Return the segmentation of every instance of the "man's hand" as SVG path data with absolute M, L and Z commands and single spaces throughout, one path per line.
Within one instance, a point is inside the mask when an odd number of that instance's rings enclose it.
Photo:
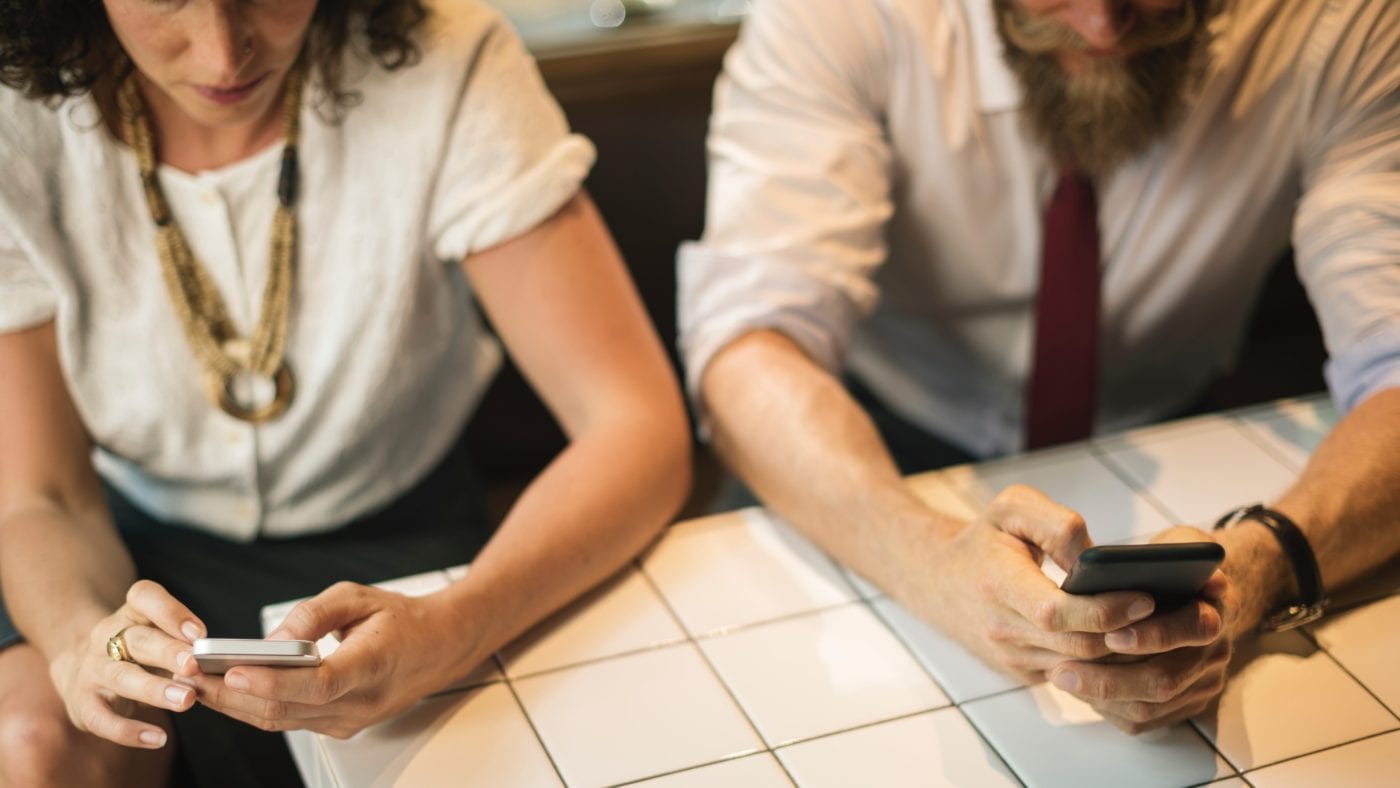
M 1066 661 L 1054 667 L 1048 676 L 1055 685 L 1084 700 L 1116 727 L 1133 734 L 1178 722 L 1201 713 L 1222 692 L 1233 647 L 1229 624 L 1238 606 L 1235 593 L 1226 575 L 1217 569 L 1195 600 L 1104 636 L 1104 645 L 1121 658 L 1096 662 Z M 1193 528 L 1177 527 L 1158 535 L 1155 541 L 1211 541 L 1211 535 Z
M 1154 601 L 1148 594 L 1126 591 L 1079 597 L 1063 592 L 1042 572 L 1041 563 L 1046 554 L 1065 570 L 1072 566 L 1080 553 L 1091 544 L 1083 518 L 1032 488 L 1017 484 L 1002 491 L 986 509 L 948 544 L 941 567 L 937 571 L 935 601 L 927 615 L 989 663 L 1028 683 L 1040 682 L 1054 666 L 1069 660 L 1094 660 L 1111 653 L 1103 634 L 1121 629 L 1152 614 Z
M 389 718 L 451 682 L 461 670 L 461 655 L 470 652 L 474 632 L 436 595 L 416 598 L 344 581 L 295 607 L 281 626 L 268 638 L 316 640 L 337 630 L 344 634 L 339 647 L 316 668 L 235 667 L 222 677 L 202 675 L 194 679 L 201 703 L 266 731 L 308 729 L 344 739 L 374 723 Z

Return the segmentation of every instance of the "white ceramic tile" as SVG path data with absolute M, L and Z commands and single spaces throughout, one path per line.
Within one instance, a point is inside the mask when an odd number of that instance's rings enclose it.
M 687 642 L 524 678 L 513 682 L 521 701 L 569 786 L 595 786 L 630 781 L 696 766 L 762 749 L 762 742 L 692 644 Z
M 1189 725 L 1184 724 L 1129 737 L 1109 724 L 1084 703 L 1046 683 L 975 701 L 960 707 L 1025 784 L 1042 788 L 1083 788 L 1087 786 L 1121 786 L 1177 788 L 1203 783 L 1235 773 Z
M 747 628 L 722 636 L 700 640 L 700 646 L 771 746 L 942 706 L 950 702 L 897 639 L 864 604 L 855 604 Z
M 1238 776 L 1216 781 L 1206 784 L 1212 788 L 1250 788 L 1250 784 Z
M 1330 399 L 1324 395 L 1275 403 L 1266 408 L 1258 409 L 1237 416 L 1253 436 L 1275 451 L 1295 470 L 1301 470 L 1312 453 L 1325 437 L 1337 420 L 1337 413 Z
M 1273 500 L 1291 484 L 1297 474 L 1244 433 L 1242 426 L 1224 418 L 1199 428 L 1144 438 L 1135 433 L 1101 442 L 1107 461 L 1116 465 L 1129 475 L 1138 489 L 1148 491 L 1182 522 L 1209 527 L 1220 515 L 1244 503 Z
M 1195 719 L 1195 723 L 1236 768 L 1245 771 L 1395 728 L 1400 722 L 1324 653 L 1295 631 L 1261 636 L 1244 643 L 1235 657 L 1235 674 L 1229 680 L 1216 708 Z
M 767 752 L 684 771 L 632 784 L 649 788 L 713 788 L 718 785 L 727 788 L 790 788 L 793 784 L 773 756 Z
M 890 598 L 882 598 L 871 603 L 877 614 L 885 621 L 954 702 L 959 703 L 1015 688 L 1019 683 L 988 666 L 954 639 L 919 619 L 900 604 Z
M 779 756 L 798 784 L 804 788 L 841 788 L 864 785 L 898 788 L 903 786 L 942 786 L 1016 787 L 1020 784 L 956 708 L 947 708 L 795 744 L 778 750 Z
M 1036 488 L 1064 506 L 1076 511 L 1083 516 L 1095 543 L 1110 544 L 1148 536 L 1172 525 L 1147 499 L 1139 495 L 1085 447 L 1075 451 L 1064 451 L 1044 456 L 1034 455 L 1001 462 L 967 467 L 952 477 L 975 500 L 988 502 L 1007 486 L 1018 483 Z
M 412 597 L 425 596 L 446 588 L 450 581 L 446 573 L 440 570 L 436 570 L 419 574 L 388 580 L 374 584 L 375 587 Z
M 538 626 L 502 651 L 501 657 L 508 675 L 513 678 L 568 665 L 683 640 L 686 636 L 643 575 L 635 569 L 629 568 Z
M 334 778 L 331 774 L 319 741 L 321 736 L 309 730 L 292 730 L 283 734 L 303 784 L 308 788 L 329 788 L 334 786 Z
M 674 525 L 645 558 L 642 566 L 690 632 L 699 635 L 855 600 L 856 594 L 830 558 L 786 524 L 757 508 L 750 508 Z
M 1154 424 L 1136 428 L 1111 435 L 1106 435 L 1092 439 L 1093 444 L 1100 445 L 1107 441 L 1113 441 L 1125 436 L 1131 436 L 1134 440 L 1149 441 L 1180 438 L 1195 432 L 1207 432 L 1218 429 L 1223 425 L 1231 423 L 1231 417 L 1221 414 L 1208 414 Z
M 1349 788 L 1394 788 L 1400 781 L 1400 731 L 1370 738 L 1326 751 L 1251 772 L 1246 776 L 1256 788 L 1315 788 L 1319 786 L 1345 786 Z
M 421 703 L 396 718 L 366 730 L 346 741 L 321 736 L 321 743 L 337 784 L 343 788 L 386 788 L 390 786 L 467 785 L 561 786 L 561 781 L 507 686 L 499 683 L 476 690 L 434 698 Z
M 1400 651 L 1400 596 L 1392 596 L 1357 609 L 1324 619 L 1312 629 L 1317 642 L 1337 661 L 1394 713 L 1400 714 Z

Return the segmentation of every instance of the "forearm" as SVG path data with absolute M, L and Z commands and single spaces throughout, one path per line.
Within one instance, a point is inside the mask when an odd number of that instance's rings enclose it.
M 674 413 L 654 421 L 630 418 L 596 426 L 580 435 L 529 485 L 466 575 L 445 593 L 448 608 L 465 626 L 477 628 L 472 646 L 455 669 L 463 673 L 557 609 L 616 572 L 643 549 L 676 514 L 690 486 L 690 444 L 684 416 L 677 401 Z
M 37 501 L 8 508 L 0 517 L 0 574 L 6 607 L 26 639 L 48 657 L 82 637 L 100 620 L 122 604 L 126 590 L 136 579 L 135 568 L 102 503 L 96 503 L 71 511 L 50 501 Z
M 1388 389 L 1371 396 L 1340 421 L 1315 452 L 1297 481 L 1272 505 L 1302 528 L 1319 562 L 1324 589 L 1330 591 L 1346 585 L 1400 553 L 1400 530 L 1396 521 L 1400 503 L 1400 389 Z M 1226 568 L 1247 591 L 1240 626 L 1252 630 L 1266 613 L 1298 592 L 1292 569 L 1272 535 L 1261 526 L 1245 522 L 1220 534 L 1230 556 Z
M 932 511 L 909 492 L 872 422 L 839 382 L 802 354 L 798 347 L 780 334 L 760 331 L 735 341 L 716 357 L 704 375 L 702 395 L 711 416 L 714 449 L 768 506 L 800 529 L 827 552 L 921 611 L 928 612 L 931 567 L 925 559 L 940 552 L 936 545 L 961 529 L 962 523 Z

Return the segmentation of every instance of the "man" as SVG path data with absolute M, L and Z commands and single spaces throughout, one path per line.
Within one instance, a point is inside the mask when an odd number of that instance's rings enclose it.
M 759 0 L 719 84 L 710 140 L 711 188 L 706 236 L 680 251 L 681 329 L 689 386 L 719 454 L 762 500 L 826 549 L 990 662 L 1026 680 L 1050 679 L 1129 732 L 1168 724 L 1200 712 L 1221 690 L 1233 643 L 1268 622 L 1282 627 L 1312 613 L 1322 587 L 1337 588 L 1400 551 L 1400 268 L 1400 3 L 1371 0 Z M 1042 551 L 1067 568 L 1089 541 L 1083 518 L 1026 486 L 1006 489 L 973 523 L 931 512 L 902 487 L 892 447 L 907 471 L 1086 437 L 1179 413 L 1230 360 L 1261 281 L 1292 235 L 1297 264 L 1328 340 L 1328 381 L 1343 417 L 1295 484 L 1278 500 L 1225 531 L 1174 529 L 1162 539 L 1217 539 L 1229 557 L 1193 605 L 1154 615 L 1150 597 L 1128 591 L 1080 598 L 1061 593 L 1037 568 Z

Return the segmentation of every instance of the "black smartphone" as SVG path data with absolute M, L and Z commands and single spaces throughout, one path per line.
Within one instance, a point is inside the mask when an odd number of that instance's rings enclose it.
M 1225 556 L 1224 548 L 1216 542 L 1187 542 L 1135 545 L 1114 545 L 1090 547 L 1083 551 L 1061 586 L 1062 590 L 1075 594 L 1090 594 L 1127 590 L 1147 592 L 1153 596 L 1159 609 L 1183 603 L 1195 597 Z

